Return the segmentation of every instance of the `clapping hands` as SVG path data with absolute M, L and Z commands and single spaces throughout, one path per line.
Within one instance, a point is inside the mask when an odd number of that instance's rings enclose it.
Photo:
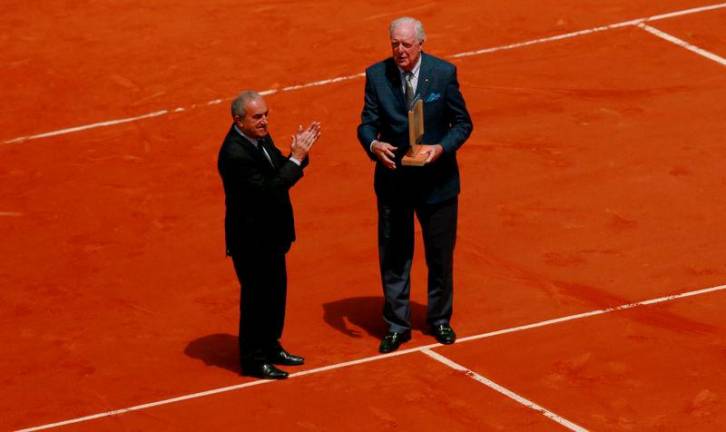
M 291 151 L 291 155 L 295 158 L 301 161 L 307 156 L 312 146 L 319 139 L 321 132 L 320 122 L 314 121 L 305 129 L 300 124 L 295 134 L 291 136 L 292 140 L 290 145 Z

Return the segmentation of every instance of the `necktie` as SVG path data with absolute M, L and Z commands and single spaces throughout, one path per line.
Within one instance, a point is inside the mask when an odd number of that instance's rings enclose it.
M 273 167 L 275 166 L 266 150 L 265 150 L 263 145 L 264 141 L 263 139 L 259 139 L 258 141 L 257 139 L 257 144 L 256 148 Z
M 406 104 L 409 110 L 410 109 L 414 100 L 415 93 L 412 82 L 413 78 L 413 72 L 404 72 L 405 94 Z

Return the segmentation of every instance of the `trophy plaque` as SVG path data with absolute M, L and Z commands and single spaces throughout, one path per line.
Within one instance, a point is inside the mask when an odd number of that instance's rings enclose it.
M 420 152 L 424 133 L 423 104 L 423 99 L 417 98 L 408 112 L 409 136 L 409 141 L 410 147 L 406 155 L 402 159 L 401 164 L 404 166 L 421 166 L 425 165 L 428 154 Z

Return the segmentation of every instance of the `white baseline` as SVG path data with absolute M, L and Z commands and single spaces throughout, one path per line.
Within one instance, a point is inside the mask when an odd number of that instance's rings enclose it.
M 449 58 L 457 58 L 474 56 L 549 42 L 577 37 L 589 34 L 631 26 L 636 26 L 644 23 L 672 18 L 685 15 L 706 12 L 726 7 L 726 3 L 719 3 L 710 5 L 682 10 L 658 15 L 630 20 L 604 26 L 527 41 L 450 55 Z M 216 105 L 233 98 L 217 99 L 201 104 L 194 104 L 187 108 L 183 107 L 163 110 L 137 116 L 100 122 L 10 139 L 6 140 L 1 144 L 11 144 L 78 132 L 102 127 L 106 127 L 157 117 L 168 114 L 186 111 L 195 108 L 199 105 Z M 351 75 L 316 81 L 299 85 L 293 85 L 278 89 L 270 89 L 259 92 L 263 95 L 268 95 L 280 92 L 294 91 L 312 87 L 322 86 L 364 77 L 364 72 Z
M 604 314 L 650 305 L 726 290 L 726 285 L 719 286 L 675 294 L 588 312 L 538 322 L 529 324 L 461 338 L 456 343 L 462 343 L 551 325 Z M 279 382 L 275 381 L 258 380 L 244 383 L 181 396 L 163 400 L 71 419 L 22 429 L 15 432 L 32 432 L 123 414 L 178 402 L 241 389 L 254 386 Z M 357 365 L 428 350 L 442 345 L 437 343 L 398 351 L 388 354 L 383 354 L 330 365 L 290 374 L 290 378 L 294 378 Z

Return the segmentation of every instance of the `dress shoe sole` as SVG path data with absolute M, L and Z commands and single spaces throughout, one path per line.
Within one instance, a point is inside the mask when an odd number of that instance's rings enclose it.
M 243 376 L 262 379 L 271 380 L 280 380 L 287 379 L 288 375 L 287 374 L 283 375 L 268 375 L 257 373 L 252 373 L 244 372 L 243 370 L 242 374 Z
M 294 362 L 296 361 L 275 360 L 270 362 L 276 365 L 289 366 L 300 366 L 304 365 L 304 361 Z

